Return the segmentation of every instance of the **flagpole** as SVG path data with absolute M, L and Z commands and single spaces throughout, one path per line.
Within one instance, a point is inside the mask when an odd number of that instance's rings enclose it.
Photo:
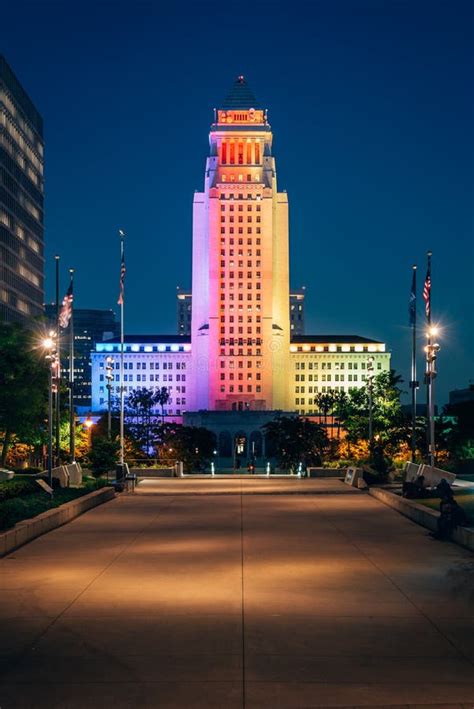
M 56 277 L 56 346 L 57 358 L 56 381 L 56 419 L 55 423 L 56 453 L 56 465 L 60 466 L 60 395 L 61 373 L 60 333 L 59 315 L 60 313 L 60 302 L 59 304 L 60 294 L 59 265 L 60 259 L 59 255 L 55 255 Z
M 411 390 L 412 420 L 411 454 L 412 463 L 415 461 L 416 451 L 416 391 L 418 386 L 416 360 L 416 304 L 416 274 L 417 266 L 413 265 L 412 269 L 413 273 L 412 288 L 412 299 L 413 299 L 411 312 L 412 336 L 412 349 L 411 372 L 411 380 L 410 384 Z
M 427 328 L 427 345 L 426 350 L 427 354 L 426 361 L 426 411 L 427 429 L 426 433 L 427 437 L 427 461 L 429 465 L 434 466 L 434 457 L 432 454 L 432 449 L 434 437 L 434 432 L 432 424 L 432 383 L 431 368 L 429 356 L 432 344 L 431 339 L 431 261 L 432 251 L 427 251 L 427 274 L 426 281 L 429 277 L 429 288 L 427 292 L 426 306 Z
M 124 299 L 123 295 L 124 283 L 124 277 L 121 269 L 121 283 L 120 308 L 120 458 L 121 474 L 124 478 L 124 392 L 124 308 Z M 119 230 L 120 242 L 121 268 L 123 268 L 124 260 L 124 241 L 125 235 L 124 231 Z
M 70 419 L 69 424 L 70 454 L 71 462 L 75 463 L 75 423 L 74 400 L 74 319 L 73 314 L 74 302 L 72 299 L 71 306 L 71 314 L 69 324 L 69 409 L 69 413 Z M 73 294 L 73 285 L 74 269 L 69 269 L 70 277 L 70 285 L 71 291 Z

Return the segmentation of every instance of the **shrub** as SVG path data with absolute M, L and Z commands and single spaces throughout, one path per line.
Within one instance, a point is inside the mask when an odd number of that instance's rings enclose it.
M 15 474 L 20 475 L 34 475 L 42 472 L 42 469 L 37 467 L 26 467 L 24 468 L 15 468 L 14 470 Z
M 7 481 L 0 483 L 0 502 L 19 497 L 30 495 L 39 492 L 40 488 L 34 481 L 24 480 L 14 480 L 10 481 Z

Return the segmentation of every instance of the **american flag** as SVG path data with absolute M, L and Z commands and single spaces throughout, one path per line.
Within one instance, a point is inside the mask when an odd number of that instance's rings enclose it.
M 124 284 L 126 269 L 125 265 L 124 254 L 122 254 L 121 266 L 120 275 L 120 289 L 118 301 L 117 301 L 120 306 L 124 303 Z
M 63 329 L 67 328 L 72 315 L 73 299 L 73 286 L 72 282 L 71 282 L 62 302 L 62 306 L 59 315 L 59 324 Z
M 431 315 L 431 265 L 429 264 L 424 284 L 423 293 L 423 298 L 425 302 L 425 306 L 426 316 L 429 322 Z

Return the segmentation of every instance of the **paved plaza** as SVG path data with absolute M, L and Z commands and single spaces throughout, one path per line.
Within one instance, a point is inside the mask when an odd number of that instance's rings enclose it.
M 364 493 L 351 490 L 338 481 L 256 481 L 238 480 L 168 480 L 142 484 L 136 493 L 121 496 L 25 546 L 0 561 L 0 615 L 1 709 L 24 707 L 52 709 L 147 707 L 273 708 L 288 707 L 426 707 L 470 709 L 474 706 L 474 556 L 456 545 L 432 541 L 424 530 Z

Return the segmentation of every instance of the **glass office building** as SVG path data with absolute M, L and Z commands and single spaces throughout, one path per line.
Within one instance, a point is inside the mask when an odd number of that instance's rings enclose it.
M 27 323 L 43 314 L 44 291 L 43 160 L 43 123 L 42 118 L 3 56 L 0 54 L 0 321 Z

